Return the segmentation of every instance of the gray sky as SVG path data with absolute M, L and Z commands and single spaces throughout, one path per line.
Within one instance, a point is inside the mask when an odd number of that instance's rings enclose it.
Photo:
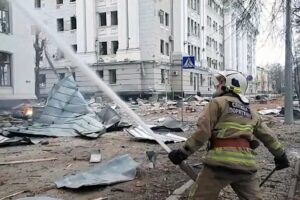
M 263 67 L 267 64 L 278 63 L 284 64 L 285 51 L 284 44 L 284 40 L 283 27 L 284 17 L 283 13 L 278 12 L 274 29 L 270 24 L 271 16 L 271 9 L 273 4 L 275 0 L 264 0 L 263 11 L 260 18 L 260 22 L 261 26 L 259 28 L 259 34 L 257 38 L 256 51 L 256 62 L 257 66 Z M 270 32 L 273 33 L 268 37 Z M 278 0 L 278 4 L 281 2 Z

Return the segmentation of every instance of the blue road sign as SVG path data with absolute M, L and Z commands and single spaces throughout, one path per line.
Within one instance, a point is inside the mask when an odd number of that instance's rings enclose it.
M 183 56 L 182 61 L 182 68 L 185 69 L 191 69 L 195 68 L 195 57 L 193 56 Z

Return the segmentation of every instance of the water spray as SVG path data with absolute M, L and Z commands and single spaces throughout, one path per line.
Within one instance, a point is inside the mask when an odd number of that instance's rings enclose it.
M 103 81 L 98 76 L 84 61 L 75 54 L 71 48 L 57 33 L 52 31 L 41 19 L 41 14 L 37 14 L 36 11 L 28 9 L 27 7 L 22 4 L 26 1 L 16 0 L 11 1 L 15 6 L 22 13 L 27 17 L 45 33 L 49 39 L 51 39 L 60 49 L 71 62 L 75 66 L 76 66 L 93 82 L 111 99 L 131 117 L 139 125 L 151 136 L 155 139 L 158 144 L 169 153 L 171 150 L 165 143 L 155 136 L 153 132 L 141 119 L 135 112 L 131 110 L 127 104 Z M 187 175 L 195 181 L 197 176 L 193 170 L 187 163 L 183 161 L 179 166 Z

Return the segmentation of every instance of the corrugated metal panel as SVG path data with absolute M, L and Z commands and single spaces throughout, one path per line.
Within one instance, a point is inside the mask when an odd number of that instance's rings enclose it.
M 140 127 L 137 127 L 133 129 L 125 129 L 125 131 L 137 139 L 146 140 L 156 140 L 151 136 L 144 130 Z M 156 134 L 154 133 L 156 138 L 157 138 L 164 142 L 183 142 L 187 140 L 185 137 L 178 136 L 173 134 L 169 133 L 165 135 Z

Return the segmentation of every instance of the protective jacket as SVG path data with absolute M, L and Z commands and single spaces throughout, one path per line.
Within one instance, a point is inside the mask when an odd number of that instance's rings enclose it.
M 197 129 L 185 143 L 181 149 L 185 154 L 190 155 L 200 148 L 206 141 L 210 141 L 210 146 L 203 162 L 208 165 L 213 166 L 220 166 L 232 169 L 241 170 L 247 172 L 253 172 L 257 171 L 257 166 L 255 158 L 255 152 L 250 147 L 250 143 L 255 137 L 260 140 L 275 157 L 280 156 L 284 153 L 283 147 L 273 135 L 271 130 L 266 125 L 258 114 L 252 111 L 249 106 L 243 103 L 233 95 L 229 94 L 214 98 L 206 105 L 199 118 L 197 124 Z

